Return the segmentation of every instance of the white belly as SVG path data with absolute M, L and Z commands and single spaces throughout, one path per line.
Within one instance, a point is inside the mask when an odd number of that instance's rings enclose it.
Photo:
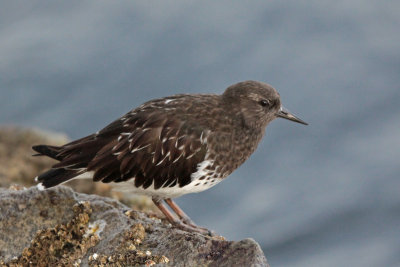
M 134 184 L 134 179 L 126 182 L 112 183 L 112 184 L 116 191 L 119 191 L 129 193 L 140 194 L 150 196 L 157 196 L 161 198 L 174 198 L 190 193 L 197 193 L 208 189 L 220 182 L 223 179 L 214 179 L 206 180 L 208 179 L 200 180 L 195 180 L 183 187 L 180 187 L 177 185 L 173 187 L 169 187 L 154 189 L 154 184 L 145 189 L 142 187 L 137 188 Z
M 201 164 L 197 172 L 192 174 L 193 181 L 183 187 L 180 187 L 177 185 L 173 187 L 165 187 L 157 189 L 154 189 L 154 184 L 145 189 L 142 187 L 137 188 L 134 184 L 134 178 L 130 180 L 125 182 L 111 183 L 115 191 L 119 191 L 125 193 L 129 193 L 145 195 L 152 197 L 153 196 L 157 196 L 161 198 L 174 198 L 190 193 L 197 193 L 208 189 L 219 183 L 222 179 L 217 176 L 214 172 L 207 172 L 203 170 L 208 164 Z M 79 179 L 92 179 L 93 175 L 93 172 L 86 172 L 70 180 Z M 201 176 L 206 176 L 206 179 L 200 180 Z M 39 184 L 39 189 L 41 184 Z

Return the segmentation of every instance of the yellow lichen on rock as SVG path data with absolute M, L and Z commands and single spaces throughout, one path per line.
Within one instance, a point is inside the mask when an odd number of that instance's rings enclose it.
M 3 264 L 7 266 L 79 266 L 81 261 L 80 259 L 86 254 L 88 249 L 96 245 L 99 241 L 99 236 L 95 234 L 84 236 L 88 228 L 89 219 L 92 212 L 89 202 L 81 202 L 73 206 L 74 218 L 66 224 L 60 224 L 53 228 L 39 230 L 31 243 L 31 245 L 23 250 L 22 255 L 17 258 L 13 259 L 9 262 Z
M 165 256 L 152 255 L 152 252 L 144 247 L 142 249 L 141 245 L 146 237 L 146 229 L 140 222 L 131 226 L 129 230 L 124 233 L 118 247 L 115 252 L 110 255 L 100 255 L 96 253 L 90 256 L 89 257 L 89 265 L 94 267 L 107 266 L 132 266 L 139 265 L 152 266 L 159 263 L 168 263 L 169 259 Z

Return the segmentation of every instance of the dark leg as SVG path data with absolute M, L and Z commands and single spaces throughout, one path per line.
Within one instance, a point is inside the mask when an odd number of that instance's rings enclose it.
M 187 224 L 184 223 L 176 218 L 167 208 L 162 202 L 162 200 L 158 198 L 153 197 L 152 200 L 154 203 L 166 217 L 170 223 L 183 230 L 190 232 L 196 232 L 207 235 L 210 235 L 210 233 L 207 229 L 203 228 L 194 227 L 194 226 Z

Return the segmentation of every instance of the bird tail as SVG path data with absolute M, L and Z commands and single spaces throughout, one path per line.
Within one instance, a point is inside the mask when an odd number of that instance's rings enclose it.
M 61 146 L 39 145 L 32 146 L 32 149 L 38 153 L 33 156 L 47 156 L 58 161 L 57 163 L 53 165 L 51 169 L 41 174 L 35 178 L 35 181 L 39 182 L 38 187 L 40 189 L 50 188 L 76 178 L 91 178 L 91 173 L 87 173 L 87 168 L 88 164 L 96 154 L 99 148 L 103 147 L 103 141 L 99 141 L 94 134 L 93 134 Z
M 36 177 L 35 181 L 40 183 L 36 186 L 40 189 L 44 189 L 52 187 L 61 184 L 70 180 L 82 173 L 82 169 L 74 169 L 61 167 L 57 168 L 58 167 L 54 168 L 57 164 L 53 166 L 53 168 L 43 173 Z M 36 145 L 31 148 L 38 153 L 32 156 L 47 156 L 56 160 L 61 161 L 63 160 L 63 156 L 61 154 L 63 147 L 54 146 L 46 145 Z
M 32 149 L 39 153 L 32 155 L 35 156 L 47 156 L 49 157 L 60 161 L 62 158 L 58 155 L 60 152 L 62 148 L 57 146 L 43 145 L 37 145 L 32 147 Z
M 35 178 L 35 182 L 36 181 L 40 183 L 36 186 L 40 189 L 43 189 L 50 188 L 68 181 L 74 178 L 78 175 L 79 175 L 79 171 L 77 170 L 69 170 L 65 168 L 59 168 L 57 169 L 51 169 L 41 174 Z

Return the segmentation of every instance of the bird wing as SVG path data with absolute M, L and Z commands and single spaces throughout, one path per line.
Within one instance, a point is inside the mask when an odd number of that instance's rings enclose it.
M 174 116 L 169 116 L 164 112 L 151 110 L 139 112 L 132 111 L 119 120 L 112 123 L 97 134 L 97 140 L 109 139 L 87 165 L 87 171 L 94 171 L 93 181 L 120 182 L 135 179 L 135 186 L 146 188 L 154 184 L 155 189 L 163 187 L 173 186 L 177 184 L 181 187 L 193 181 L 191 175 L 196 172 L 199 164 L 205 160 L 207 149 L 206 139 L 209 132 L 196 125 L 192 125 Z

